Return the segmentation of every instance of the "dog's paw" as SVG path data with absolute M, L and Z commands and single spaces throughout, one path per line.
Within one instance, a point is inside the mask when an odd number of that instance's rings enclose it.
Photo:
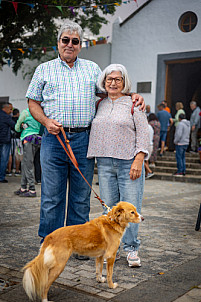
M 106 280 L 106 278 L 101 276 L 102 277 L 98 277 L 97 280 L 99 283 L 104 283 Z
M 112 283 L 109 287 L 113 289 L 117 288 L 118 287 L 118 283 Z
M 114 283 L 113 287 L 114 289 L 118 287 L 118 283 Z

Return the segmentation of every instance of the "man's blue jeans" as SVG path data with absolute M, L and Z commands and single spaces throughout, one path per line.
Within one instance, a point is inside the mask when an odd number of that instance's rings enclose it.
M 100 195 L 101 199 L 111 208 L 115 205 L 120 201 L 124 201 L 132 203 L 137 209 L 138 213 L 141 213 L 142 200 L 143 196 L 145 179 L 144 164 L 142 168 L 142 173 L 140 177 L 134 181 L 130 179 L 129 171 L 134 160 L 124 160 L 112 158 L 104 158 L 98 157 L 97 162 L 99 181 Z M 137 239 L 138 234 L 139 224 L 130 223 L 130 225 L 127 229 L 123 237 L 122 241 L 124 244 L 124 250 L 138 250 L 140 245 L 140 241 L 141 240 Z M 104 214 L 108 212 L 104 209 Z
M 4 180 L 5 179 L 7 164 L 8 164 L 9 156 L 11 145 L 10 143 L 4 144 L 0 143 L 0 181 Z
M 66 225 L 71 225 L 82 224 L 89 220 L 90 202 L 90 196 L 91 190 L 72 163 L 57 139 L 55 135 L 52 135 L 45 129 L 42 140 L 41 149 L 41 163 L 42 173 L 41 196 L 40 227 L 39 225 L 39 236 L 44 237 L 53 231 L 64 226 L 65 222 L 67 181 L 68 179 L 68 200 Z M 92 183 L 94 168 L 94 159 L 86 159 L 89 136 L 89 131 L 79 133 L 66 133 L 68 139 L 69 139 L 71 147 L 77 160 L 80 170 L 91 185 Z M 60 136 L 63 139 L 61 133 Z
M 175 145 L 176 153 L 177 168 L 177 172 L 180 173 L 185 173 L 186 171 L 186 170 L 185 153 L 188 147 L 188 145 Z

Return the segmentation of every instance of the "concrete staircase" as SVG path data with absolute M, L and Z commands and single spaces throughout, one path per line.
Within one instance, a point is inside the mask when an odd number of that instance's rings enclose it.
M 176 177 L 172 175 L 173 173 L 177 171 L 177 167 L 175 155 L 175 152 L 170 152 L 166 151 L 163 156 L 163 157 L 158 156 L 155 168 L 151 168 L 154 173 L 154 174 L 153 178 L 157 179 L 175 181 L 193 183 L 200 183 L 201 185 L 201 165 L 199 161 L 199 154 L 192 154 L 187 152 L 186 155 L 186 175 L 183 177 Z

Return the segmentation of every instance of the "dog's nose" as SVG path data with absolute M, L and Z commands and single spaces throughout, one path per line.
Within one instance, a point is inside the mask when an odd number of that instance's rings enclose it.
M 144 221 L 144 218 L 141 214 L 141 220 Z

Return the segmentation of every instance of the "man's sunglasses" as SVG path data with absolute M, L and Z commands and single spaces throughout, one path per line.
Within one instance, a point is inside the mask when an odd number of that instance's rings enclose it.
M 71 39 L 73 45 L 77 45 L 81 42 L 80 41 L 78 38 L 74 38 L 70 39 L 69 37 L 64 37 L 66 38 L 61 38 L 62 43 L 68 45 Z

